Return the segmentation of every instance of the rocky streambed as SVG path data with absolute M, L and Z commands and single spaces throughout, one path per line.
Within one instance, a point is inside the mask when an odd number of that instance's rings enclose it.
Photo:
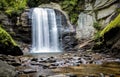
M 0 66 L 0 70 L 4 69 L 1 74 L 1 70 L 0 72 L 0 77 L 120 77 L 120 59 L 112 58 L 110 57 L 112 56 L 96 53 L 94 53 L 90 51 L 84 51 L 86 52 L 80 51 L 76 51 L 78 52 L 59 53 L 43 54 L 32 54 L 20 56 L 15 57 L 11 56 L 0 55 L 0 62 L 1 60 Z M 5 64 L 1 64 L 1 63 L 5 62 L 3 63 Z

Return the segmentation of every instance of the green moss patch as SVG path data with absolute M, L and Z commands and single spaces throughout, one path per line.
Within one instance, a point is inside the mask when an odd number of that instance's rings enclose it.
M 20 49 L 12 38 L 4 29 L 0 27 L 0 54 L 9 55 L 18 56 L 23 55 L 23 53 L 21 49 Z
M 27 0 L 0 0 L 0 11 L 2 11 L 8 14 L 9 15 L 11 15 L 13 13 L 17 13 L 17 14 L 21 13 L 24 8 L 25 8 L 27 4 Z
M 8 44 L 12 45 L 17 46 L 17 45 L 10 35 L 2 28 L 0 26 L 0 43 L 7 45 L 10 45 Z
M 62 10 L 63 10 L 67 13 L 72 24 L 77 25 L 78 15 L 79 15 L 81 11 L 83 11 L 85 0 L 28 0 L 28 6 L 31 7 L 37 7 L 42 4 L 48 4 L 52 2 L 55 3 L 57 3 L 61 6 Z

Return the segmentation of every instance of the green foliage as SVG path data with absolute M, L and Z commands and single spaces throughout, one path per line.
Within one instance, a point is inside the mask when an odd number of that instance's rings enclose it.
M 83 6 L 85 2 L 85 0 L 28 0 L 28 2 L 27 2 L 29 7 L 37 7 L 42 4 L 46 4 L 52 2 L 57 3 L 61 5 L 62 10 L 66 11 L 67 15 L 68 13 L 69 18 L 72 23 L 72 24 L 76 25 L 77 24 L 78 16 L 80 13 L 80 11 L 82 11 Z
M 96 30 L 97 31 L 94 35 L 94 40 L 98 40 L 100 38 L 101 26 L 99 22 L 95 22 L 94 21 L 93 26 Z
M 27 3 L 29 7 L 38 7 L 39 5 L 48 3 L 56 1 L 57 0 L 27 0 Z
M 80 7 L 82 2 L 83 5 L 84 1 L 85 0 L 64 0 L 60 2 L 60 6 L 61 5 L 63 10 L 66 11 L 69 16 L 70 20 L 72 23 L 73 24 L 77 24 L 78 16 L 80 12 L 82 9 L 82 7 Z
M 96 44 L 97 45 L 101 45 L 103 43 L 101 41 L 97 41 Z
M 101 28 L 100 24 L 98 22 L 94 22 L 93 25 L 93 26 L 96 30 L 100 30 Z
M 72 9 L 68 9 L 71 10 L 74 8 L 72 6 L 76 5 L 77 4 L 77 0 L 63 0 L 65 1 L 61 1 L 61 5 L 64 5 L 62 7 L 63 9 L 70 8 Z M 71 7 L 72 7 L 72 8 L 71 8 Z
M 94 40 L 99 40 L 100 36 L 100 34 L 101 30 L 97 31 L 94 35 L 94 39 L 93 37 Z
M 120 27 L 120 14 L 112 21 L 101 31 L 100 36 L 101 37 L 103 37 L 105 33 L 106 33 L 111 30 L 111 29 L 116 27 Z
M 116 11 L 118 13 L 120 13 L 120 8 L 117 8 Z
M 2 11 L 6 11 L 4 12 L 10 15 L 12 13 L 18 13 L 18 15 L 21 11 L 22 10 L 26 7 L 27 1 L 28 0 L 0 0 L 0 10 Z
M 0 26 L 0 43 L 8 45 L 10 45 L 8 44 L 16 46 L 17 45 L 10 35 L 2 28 Z

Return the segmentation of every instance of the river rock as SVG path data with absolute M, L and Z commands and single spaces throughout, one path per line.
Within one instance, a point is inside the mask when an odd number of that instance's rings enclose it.
M 0 77 L 15 77 L 16 73 L 15 68 L 12 66 L 7 64 L 7 63 L 0 60 Z
M 34 58 L 30 60 L 33 61 L 37 62 L 38 60 L 38 58 Z
M 66 74 L 67 76 L 72 77 L 77 77 L 77 75 L 69 73 L 70 74 Z
M 11 64 L 9 65 L 16 66 L 21 66 L 21 63 L 13 62 L 12 62 L 8 64 Z
M 25 69 L 23 72 L 26 74 L 38 72 L 36 70 L 32 69 Z
M 47 76 L 50 77 L 69 77 L 71 76 L 67 76 L 63 74 L 59 74 L 59 75 Z

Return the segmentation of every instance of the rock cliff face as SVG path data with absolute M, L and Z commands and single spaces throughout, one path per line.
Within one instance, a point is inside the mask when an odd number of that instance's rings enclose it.
M 43 1 L 39 0 L 36 5 L 36 1 L 33 1 L 33 4 L 35 3 L 35 7 L 36 6 L 43 7 L 43 8 L 47 7 L 48 8 L 52 8 L 56 10 L 56 14 L 58 14 L 57 12 L 58 10 L 61 14 L 62 12 L 63 18 L 62 25 L 64 29 L 69 29 L 69 32 L 67 36 L 64 32 L 63 35 L 65 34 L 66 37 L 64 38 L 63 39 L 68 40 L 68 38 L 73 37 L 73 34 L 71 37 L 71 33 L 72 31 L 74 35 L 74 39 L 75 37 L 74 43 L 75 44 L 71 43 L 73 47 L 79 42 L 77 41 L 76 40 L 75 42 L 76 38 L 79 40 L 84 39 L 92 39 L 94 35 L 98 30 L 96 28 L 100 27 L 99 28 L 99 30 L 101 30 L 109 23 L 114 16 L 119 10 L 119 0 L 81 0 L 71 1 L 73 0 L 67 1 L 63 1 L 65 0 L 59 1 L 60 0 Z M 0 23 L 4 24 L 6 29 L 13 37 L 16 40 L 21 44 L 27 45 L 25 44 L 31 44 L 31 28 L 30 24 L 31 24 L 29 17 L 28 18 L 29 12 L 31 10 L 27 9 L 20 15 L 14 15 L 11 17 L 6 16 L 6 15 L 1 13 L 0 16 L 1 23 L 0 21 Z M 29 3 L 31 5 L 28 5 L 32 8 L 33 5 L 31 4 Z M 69 39 L 69 42 L 72 41 L 73 43 L 73 39 L 72 40 Z M 67 42 L 64 46 L 69 45 Z M 65 43 L 64 40 L 63 41 L 63 43 Z M 66 32 L 67 31 L 62 31 L 65 32 Z M 80 19 L 83 18 L 85 19 Z M 80 21 L 83 20 L 85 21 Z M 67 24 L 66 22 L 67 20 Z M 68 48 L 67 46 L 66 48 Z M 77 23 L 79 24 L 76 24 Z
M 120 20 L 119 22 L 120 18 L 120 14 L 118 14 L 117 17 L 113 18 L 115 19 L 113 20 L 102 30 L 100 34 L 100 38 L 97 39 L 101 39 L 100 43 L 101 41 L 101 44 L 95 44 L 95 47 L 94 45 L 93 49 L 98 50 L 101 52 L 101 51 L 104 52 L 111 52 L 113 56 L 114 55 L 119 55 L 117 56 L 118 58 L 120 54 L 119 50 L 120 52 Z
M 97 28 L 95 27 L 100 25 L 101 29 L 105 27 L 110 22 L 113 15 L 115 15 L 116 11 L 117 12 L 119 1 L 117 0 L 98 0 L 100 1 L 96 0 L 86 0 L 84 5 L 83 5 L 84 7 L 80 14 L 79 17 L 78 22 L 78 27 L 76 27 L 77 38 L 78 37 L 80 39 L 90 38 L 90 40 L 96 31 L 95 29 L 91 29 L 90 30 L 90 26 L 92 28 L 94 28 L 92 27 Z M 84 18 L 86 18 L 86 21 L 81 21 L 80 23 L 80 20 L 81 16 Z M 86 31 L 84 33 L 84 30 L 88 30 Z M 82 15 L 81 14 L 84 14 L 84 16 Z M 85 23 L 82 25 L 80 24 Z M 87 36 L 86 34 L 87 31 Z M 97 25 L 96 24 L 97 22 Z M 85 27 L 82 27 L 83 26 Z M 83 29 L 84 28 L 86 29 Z

